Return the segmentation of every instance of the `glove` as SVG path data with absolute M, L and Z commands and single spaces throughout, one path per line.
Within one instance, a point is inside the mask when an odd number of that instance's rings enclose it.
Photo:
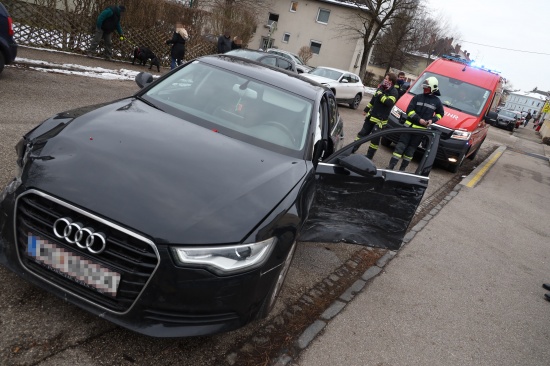
M 125 39 L 125 37 L 123 36 L 121 36 L 119 37 L 120 41 L 124 41 Z

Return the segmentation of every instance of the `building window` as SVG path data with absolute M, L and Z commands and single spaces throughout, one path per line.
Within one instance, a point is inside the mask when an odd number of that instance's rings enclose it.
M 330 10 L 319 8 L 319 11 L 317 17 L 317 22 L 325 24 L 328 24 L 328 22 L 330 14 Z
M 315 54 L 319 54 L 320 52 L 321 46 L 321 42 L 315 41 L 312 40 L 310 43 L 310 48 L 311 52 Z
M 291 12 L 296 12 L 298 7 L 298 2 L 292 1 L 291 0 L 290 11 Z
M 267 48 L 272 48 L 274 41 L 274 39 L 272 38 L 262 36 L 261 39 L 261 41 L 260 48 L 264 50 L 269 49 Z
M 268 23 L 266 24 L 270 25 L 274 22 L 278 22 L 279 16 L 278 14 L 270 13 L 269 14 Z
M 283 37 L 282 42 L 287 43 L 289 42 L 290 37 L 290 33 L 284 33 Z

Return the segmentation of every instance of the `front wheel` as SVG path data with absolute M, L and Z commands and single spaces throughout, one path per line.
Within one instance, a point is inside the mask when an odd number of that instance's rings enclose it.
M 457 173 L 459 169 L 462 165 L 464 160 L 464 156 L 466 155 L 461 155 L 460 158 L 460 160 L 455 164 L 449 166 L 448 169 L 449 171 L 453 173 Z
M 361 94 L 358 93 L 355 97 L 352 103 L 349 103 L 350 108 L 354 109 L 354 110 L 358 108 L 360 103 L 362 99 L 362 98 Z
M 267 316 L 273 309 L 281 290 L 293 259 L 297 243 L 295 240 L 283 264 L 283 268 L 281 270 L 273 287 L 271 292 L 267 296 L 264 301 L 259 312 L 259 317 L 263 318 Z
M 0 74 L 3 71 L 5 63 L 4 56 L 1 50 L 0 53 Z

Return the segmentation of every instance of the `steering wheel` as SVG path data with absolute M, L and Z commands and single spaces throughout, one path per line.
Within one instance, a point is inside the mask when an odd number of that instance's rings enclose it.
M 277 121 L 268 121 L 262 124 L 267 125 L 268 125 L 276 127 L 284 132 L 293 144 L 295 145 L 296 141 L 295 140 L 294 134 L 289 130 L 287 126 Z

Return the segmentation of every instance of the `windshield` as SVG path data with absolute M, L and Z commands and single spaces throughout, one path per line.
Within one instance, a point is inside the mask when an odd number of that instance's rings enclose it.
M 338 71 L 325 68 L 321 67 L 318 67 L 308 73 L 310 74 L 325 77 L 334 80 L 339 80 L 343 73 Z
M 289 150 L 300 151 L 304 149 L 312 116 L 313 101 L 250 78 L 208 65 L 198 60 L 187 65 L 146 92 L 142 98 L 159 107 L 165 112 L 231 137 L 269 149 L 284 153 Z
M 261 53 L 254 51 L 247 50 L 241 49 L 235 49 L 237 50 L 232 50 L 225 53 L 225 54 L 230 55 L 232 55 L 244 58 L 255 60 L 265 55 L 265 53 Z
M 499 113 L 500 115 L 512 118 L 517 118 L 517 114 L 513 112 L 505 110 L 501 110 Z
M 445 107 L 447 107 L 458 110 L 462 112 L 477 116 L 481 114 L 483 108 L 487 102 L 490 96 L 490 91 L 486 89 L 458 80 L 447 76 L 426 72 L 414 85 L 409 91 L 414 95 L 423 93 L 422 85 L 424 80 L 431 76 L 435 76 L 438 80 L 438 87 L 441 95 L 439 97 Z

